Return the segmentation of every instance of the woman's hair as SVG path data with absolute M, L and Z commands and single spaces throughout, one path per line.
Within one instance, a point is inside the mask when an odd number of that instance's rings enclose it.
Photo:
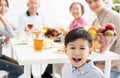
M 4 0 L 7 4 L 7 7 L 9 7 L 9 5 L 8 0 Z M 2 0 L 0 0 L 1 2 Z
M 84 12 L 84 6 L 79 2 L 73 2 L 70 6 L 69 10 L 71 11 L 72 6 L 75 4 L 76 4 L 80 5 L 82 13 L 83 16 Z
M 92 37 L 87 31 L 82 28 L 78 28 L 76 29 L 75 29 L 71 31 L 66 35 L 64 45 L 65 43 L 65 46 L 66 48 L 69 43 L 78 39 L 84 39 L 88 41 L 90 49 L 92 46 Z M 79 44 L 79 43 L 78 42 L 78 44 Z

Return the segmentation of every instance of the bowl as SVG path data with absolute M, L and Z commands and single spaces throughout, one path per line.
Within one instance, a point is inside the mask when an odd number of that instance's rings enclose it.
M 96 39 L 93 40 L 92 47 L 93 51 L 96 52 L 103 53 L 109 51 L 111 47 L 117 38 L 117 36 L 96 36 Z

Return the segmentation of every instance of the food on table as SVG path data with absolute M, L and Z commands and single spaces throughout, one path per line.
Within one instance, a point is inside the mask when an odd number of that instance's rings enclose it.
M 114 31 L 115 30 L 115 26 L 111 23 L 109 23 L 105 25 L 105 29 L 107 30 L 111 30 Z
M 114 31 L 110 30 L 108 30 L 104 32 L 104 35 L 107 36 L 114 36 Z
M 62 47 L 58 49 L 57 52 L 65 52 L 65 48 L 63 47 Z
M 47 46 L 47 48 L 52 47 L 54 46 L 54 42 L 53 39 L 49 38 L 45 38 L 43 44 L 43 45 L 46 49 Z
M 98 26 L 93 26 L 88 29 L 88 31 L 91 35 L 93 38 L 92 49 L 96 52 L 101 52 L 101 53 L 106 51 L 109 50 L 116 39 L 117 37 L 116 38 L 117 34 L 115 28 L 115 26 L 111 23 L 110 23 L 106 24 L 106 25 L 102 27 Z
M 50 38 L 54 38 L 58 36 L 59 34 L 59 32 L 55 29 L 51 28 L 47 28 L 49 29 L 45 32 L 45 37 Z

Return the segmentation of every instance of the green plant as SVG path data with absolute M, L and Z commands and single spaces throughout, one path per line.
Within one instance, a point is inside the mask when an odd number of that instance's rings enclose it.
M 112 7 L 112 9 L 118 12 L 120 12 L 120 6 L 116 6 Z M 120 4 L 120 0 L 113 0 L 113 4 Z
M 120 3 L 120 0 L 113 0 L 113 3 Z

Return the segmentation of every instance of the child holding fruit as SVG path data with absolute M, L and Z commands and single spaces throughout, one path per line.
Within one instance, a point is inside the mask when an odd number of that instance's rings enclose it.
M 79 27 L 89 26 L 87 25 L 89 25 L 82 16 L 84 13 L 84 7 L 81 3 L 77 2 L 73 2 L 70 7 L 70 11 L 72 15 L 74 18 L 74 19 L 70 25 L 69 27 L 69 31 L 70 31 Z
M 105 78 L 103 72 L 101 70 L 94 66 L 93 62 L 90 60 L 86 58 L 90 55 L 91 51 L 92 43 L 92 36 L 85 30 L 81 28 L 77 28 L 79 29 L 75 29 L 69 32 L 68 33 L 65 38 L 65 51 L 71 63 L 65 64 L 62 70 L 62 78 Z
M 107 23 L 111 23 L 115 25 L 115 27 L 111 26 L 111 24 L 106 27 L 106 29 L 110 29 L 109 31 L 105 32 L 105 35 L 110 35 L 110 36 L 112 35 L 113 37 L 113 33 L 115 29 L 117 34 L 117 39 L 115 43 L 113 45 L 111 49 L 111 51 L 115 52 L 116 53 L 120 54 L 120 30 L 119 32 L 120 24 L 120 14 L 112 10 L 107 9 L 105 6 L 105 1 L 107 0 L 86 0 L 86 1 L 88 4 L 91 10 L 95 13 L 96 13 L 97 17 L 93 22 L 92 26 L 93 25 L 100 24 L 101 26 L 105 26 Z M 120 61 L 113 61 L 112 67 L 111 70 L 111 78 L 120 78 Z M 99 64 L 101 63 L 97 64 L 102 70 L 104 65 L 105 64 Z

